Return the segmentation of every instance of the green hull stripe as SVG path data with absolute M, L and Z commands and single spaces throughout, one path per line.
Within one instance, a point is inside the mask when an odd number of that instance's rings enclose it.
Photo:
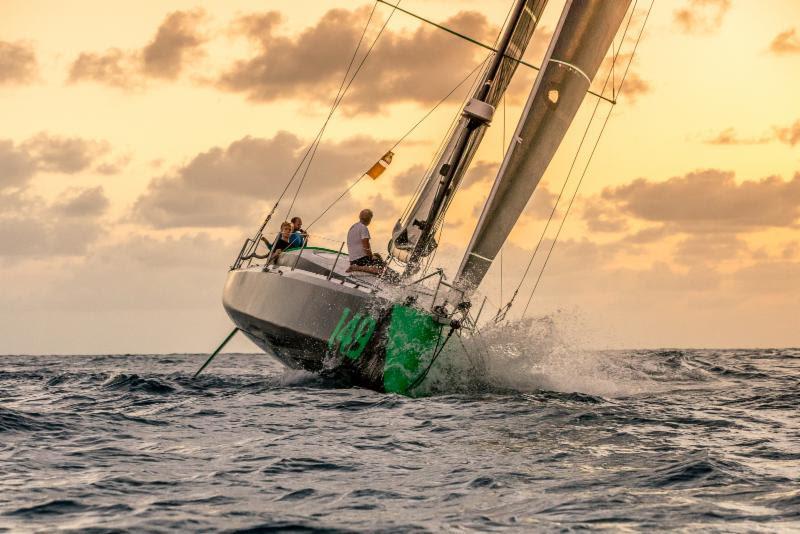
M 435 348 L 440 337 L 441 325 L 434 321 L 431 315 L 413 308 L 400 305 L 393 305 L 390 322 L 388 329 L 383 378 L 385 391 L 400 394 L 410 394 L 408 388 L 425 368 Z

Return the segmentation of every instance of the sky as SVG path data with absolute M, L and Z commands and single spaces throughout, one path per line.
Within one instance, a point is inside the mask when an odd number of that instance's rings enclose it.
M 211 351 L 232 327 L 221 306 L 222 283 L 244 239 L 256 230 L 320 127 L 375 4 L 369 1 L 193 1 L 114 3 L 89 0 L 0 1 L 0 354 L 182 353 Z M 568 135 L 514 231 L 480 291 L 494 310 L 522 283 L 511 316 L 520 317 L 545 256 L 539 253 L 527 278 L 520 278 L 564 184 L 564 195 L 543 238 L 544 252 L 550 247 L 581 173 L 568 171 L 576 152 L 579 171 L 607 113 L 612 113 L 527 311 L 536 321 L 556 321 L 584 344 L 601 348 L 800 346 L 800 5 L 794 0 L 656 0 L 615 107 L 588 95 Z M 363 206 L 376 211 L 372 232 L 376 250 L 384 249 L 391 229 L 405 207 L 468 90 L 471 71 L 487 57 L 485 50 L 378 3 L 364 37 L 375 45 L 328 126 L 312 166 L 289 213 L 293 188 L 275 216 L 300 215 L 307 225 L 463 79 L 463 84 L 397 147 L 390 169 L 376 181 L 363 180 L 310 229 L 314 244 L 338 245 Z M 521 66 L 448 214 L 437 260 L 451 271 L 457 266 L 534 79 L 532 70 Z M 509 0 L 402 0 L 401 7 L 487 43 L 493 43 L 510 5 Z M 615 86 L 633 50 L 650 1 L 637 1 L 628 33 L 616 36 Z M 551 0 L 524 59 L 539 65 L 564 3 Z M 247 340 L 236 340 L 231 350 L 256 350 Z M 579 140 L 588 128 L 590 143 L 579 150 Z

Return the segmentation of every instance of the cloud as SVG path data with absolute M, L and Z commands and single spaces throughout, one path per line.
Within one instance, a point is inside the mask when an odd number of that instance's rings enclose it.
M 622 217 L 606 203 L 587 200 L 582 210 L 582 218 L 586 223 L 589 230 L 596 232 L 621 232 L 627 230 L 628 226 L 628 222 L 626 218 Z
M 708 144 L 724 146 L 731 146 L 761 144 L 773 141 L 778 141 L 794 147 L 800 140 L 800 120 L 797 121 L 791 125 L 784 127 L 776 126 L 772 128 L 772 133 L 758 137 L 740 137 L 733 127 L 726 128 L 714 136 L 707 138 L 704 142 Z
M 774 128 L 776 138 L 781 142 L 794 146 L 800 141 L 800 120 L 797 120 L 795 123 L 787 127 L 776 127 Z
M 280 132 L 270 139 L 245 137 L 225 147 L 215 147 L 197 155 L 188 163 L 174 172 L 151 181 L 146 192 L 137 199 L 133 208 L 133 218 L 156 228 L 189 227 L 224 227 L 252 224 L 274 200 L 292 174 L 306 147 L 306 143 L 291 133 Z M 368 168 L 383 154 L 388 143 L 365 137 L 354 137 L 339 142 L 323 143 L 317 152 L 313 167 L 307 175 L 294 210 L 306 219 L 311 219 L 339 195 L 347 182 Z M 283 209 L 287 209 L 297 187 L 289 188 Z M 278 216 L 283 217 L 284 213 L 279 210 Z
M 112 244 L 97 246 L 91 250 L 81 266 L 68 272 L 66 281 L 47 296 L 53 308 L 71 310 L 122 310 L 145 309 L 155 310 L 189 308 L 200 306 L 218 305 L 220 292 L 227 269 L 241 245 L 213 238 L 203 232 L 174 238 L 168 237 L 161 239 L 144 235 L 128 235 Z
M 35 173 L 37 169 L 37 163 L 33 157 L 25 150 L 18 147 L 10 140 L 0 140 L 0 192 L 4 188 L 9 187 L 24 186 Z
M 680 30 L 688 34 L 705 34 L 712 33 L 719 29 L 722 24 L 723 20 L 731 5 L 731 0 L 688 0 L 687 4 L 683 8 L 679 9 L 674 12 L 674 21 Z
M 107 162 L 102 159 L 111 151 L 108 142 L 90 140 L 74 137 L 64 137 L 43 132 L 18 144 L 10 140 L 0 140 L 0 189 L 11 187 L 25 187 L 33 176 L 39 171 L 75 174 L 86 170 L 96 165 L 96 171 L 105 174 L 117 172 L 128 163 L 125 158 L 119 158 L 114 162 Z
M 410 195 L 415 192 L 418 186 L 422 180 L 426 169 L 423 165 L 416 164 L 394 177 L 393 182 L 393 190 L 395 194 L 402 196 Z
M 625 79 L 625 83 L 622 87 L 622 95 L 632 102 L 636 101 L 638 97 L 647 94 L 651 92 L 652 88 L 650 83 L 642 78 L 639 74 L 634 71 L 630 71 Z
M 759 262 L 741 269 L 733 274 L 733 278 L 736 283 L 734 290 L 739 294 L 745 292 L 754 294 L 762 298 L 767 294 L 782 295 L 796 298 L 800 297 L 798 289 L 800 285 L 796 282 L 800 279 L 800 262 L 784 261 L 768 261 L 766 262 Z
M 762 144 L 770 141 L 770 137 L 750 138 L 741 138 L 732 126 L 721 131 L 714 136 L 706 139 L 703 143 L 714 145 L 726 146 L 743 145 Z
M 90 188 L 69 190 L 57 201 L 53 204 L 52 208 L 53 212 L 65 217 L 79 218 L 94 217 L 102 215 L 109 206 L 109 202 L 101 186 Z
M 24 142 L 21 146 L 36 162 L 39 170 L 69 174 L 74 174 L 85 170 L 110 151 L 109 143 L 73 137 L 66 137 L 53 135 L 43 132 Z
M 36 78 L 38 71 L 38 67 L 35 52 L 30 44 L 21 42 L 13 43 L 0 41 L 0 85 L 20 84 L 30 82 Z
M 111 175 L 121 172 L 130 162 L 132 158 L 131 158 L 130 154 L 119 156 L 112 160 L 103 162 L 97 165 L 94 170 L 100 174 Z
M 800 39 L 795 28 L 791 28 L 777 35 L 770 44 L 769 49 L 771 52 L 779 55 L 800 53 Z
M 637 67 L 632 51 L 635 46 L 638 33 L 637 24 L 644 24 L 644 13 L 637 12 L 634 16 L 634 20 L 631 24 L 632 29 L 625 34 L 625 39 L 615 55 L 610 52 L 603 61 L 591 84 L 591 90 L 611 98 L 612 94 L 612 83 L 616 91 L 621 92 L 625 99 L 634 104 L 639 97 L 648 94 L 652 91 L 651 83 L 646 80 L 636 71 Z M 621 78 L 627 68 L 627 72 L 623 86 Z M 623 48 L 631 51 L 623 53 L 619 51 Z M 636 21 L 641 18 L 641 22 Z M 613 66 L 614 72 L 611 72 Z
M 787 182 L 774 175 L 758 181 L 747 181 L 737 184 L 733 172 L 710 169 L 691 173 L 661 182 L 654 182 L 641 178 L 623 186 L 605 189 L 601 195 L 602 199 L 610 203 L 614 209 L 643 220 L 669 224 L 689 233 L 750 231 L 770 227 L 790 227 L 796 224 L 800 214 L 800 172 Z
M 256 44 L 258 50 L 250 58 L 238 61 L 220 75 L 217 85 L 225 90 L 244 94 L 249 100 L 265 102 L 283 98 L 305 98 L 329 102 L 343 76 L 343 52 L 356 46 L 368 14 L 366 9 L 355 10 L 333 9 L 324 14 L 318 23 L 293 36 L 285 36 L 277 33 L 281 18 L 276 12 L 247 15 L 236 22 L 235 29 Z M 394 31 L 389 28 L 384 32 L 349 91 L 343 105 L 352 110 L 375 112 L 384 104 L 400 102 L 435 103 L 485 57 L 485 51 L 439 30 L 424 25 L 413 31 Z M 497 33 L 484 16 L 474 12 L 460 12 L 443 23 L 482 41 L 491 41 Z
M 460 188 L 467 189 L 478 184 L 485 184 L 493 180 L 497 173 L 500 164 L 499 162 L 485 161 L 478 161 L 471 165 L 466 172 Z
M 661 226 L 650 227 L 639 230 L 632 234 L 626 235 L 622 240 L 624 243 L 636 245 L 643 245 L 656 242 L 672 234 L 666 225 L 659 225 Z
M 207 39 L 200 31 L 199 27 L 205 18 L 203 10 L 173 12 L 164 19 L 151 42 L 139 50 L 122 50 L 118 48 L 111 48 L 101 53 L 83 52 L 72 62 L 68 80 L 72 82 L 92 81 L 120 88 L 130 88 L 140 86 L 149 78 L 173 80 L 178 78 L 188 63 L 202 55 L 202 47 Z
M 673 255 L 674 259 L 681 264 L 694 265 L 701 263 L 717 263 L 721 261 L 734 259 L 745 253 L 748 249 L 746 242 L 733 234 L 722 235 L 716 234 L 690 235 L 678 243 Z
M 204 17 L 203 11 L 183 12 L 179 11 L 170 14 L 160 26 L 153 41 L 142 50 L 143 69 L 146 75 L 158 78 L 175 79 L 180 73 L 186 60 L 199 52 L 200 46 L 204 44 L 205 40 L 198 32 L 198 27 Z
M 108 85 L 123 88 L 129 88 L 141 83 L 137 76 L 138 62 L 135 54 L 131 54 L 116 48 L 112 48 L 103 53 L 81 53 L 71 66 L 68 78 L 70 82 L 94 81 Z
M 63 256 L 80 256 L 86 254 L 88 248 L 105 232 L 99 221 L 105 213 L 109 203 L 101 187 L 84 189 L 70 189 L 62 193 L 54 203 L 48 204 L 41 198 L 24 191 L 0 192 L 0 256 L 0 260 L 7 262 L 24 258 Z

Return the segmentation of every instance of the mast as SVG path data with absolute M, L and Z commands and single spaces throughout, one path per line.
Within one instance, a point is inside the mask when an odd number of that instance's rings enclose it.
M 531 197 L 574 118 L 629 7 L 630 0 L 567 0 L 560 20 L 503 161 L 457 274 L 455 284 L 467 291 L 472 291 L 479 285 Z
M 421 259 L 430 254 L 437 246 L 434 237 L 439 227 L 465 172 L 475 153 L 492 118 L 496 106 L 502 97 L 530 40 L 547 0 L 517 0 L 509 17 L 509 21 L 499 42 L 498 49 L 482 76 L 481 81 L 473 96 L 464 108 L 462 116 L 447 143 L 445 149 L 427 177 L 423 189 L 407 216 L 396 225 L 389 248 L 393 257 L 406 263 L 405 275 L 409 276 L 418 270 Z

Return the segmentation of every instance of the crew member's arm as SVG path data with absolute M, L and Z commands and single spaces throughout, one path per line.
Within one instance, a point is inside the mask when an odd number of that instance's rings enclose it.
M 370 239 L 368 238 L 364 238 L 360 241 L 362 241 L 362 245 L 365 252 L 368 257 L 372 257 L 373 255 L 372 250 L 371 252 Z

